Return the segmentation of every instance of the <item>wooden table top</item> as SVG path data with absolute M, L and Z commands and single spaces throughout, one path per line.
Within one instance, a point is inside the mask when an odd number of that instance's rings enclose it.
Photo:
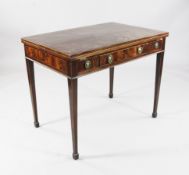
M 111 48 L 135 42 L 136 44 L 142 40 L 146 40 L 146 41 L 162 37 L 168 36 L 168 33 L 156 30 L 149 29 L 138 27 L 117 23 L 106 23 L 83 27 L 60 31 L 48 33 L 27 37 L 22 38 L 22 42 L 26 44 L 32 45 L 39 48 L 49 50 L 65 56 L 69 58 L 74 58 L 74 56 L 81 56 L 93 52 L 97 52 L 102 49 Z

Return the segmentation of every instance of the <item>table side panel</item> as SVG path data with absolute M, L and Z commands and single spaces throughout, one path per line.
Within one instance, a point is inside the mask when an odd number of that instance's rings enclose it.
M 61 57 L 62 58 L 53 55 L 44 50 L 35 48 L 27 45 L 24 45 L 25 52 L 25 56 L 44 65 L 45 65 L 59 72 L 68 76 L 69 74 L 69 66 L 68 62 Z

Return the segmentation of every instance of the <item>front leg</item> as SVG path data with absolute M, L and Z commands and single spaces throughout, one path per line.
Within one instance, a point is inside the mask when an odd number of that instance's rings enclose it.
M 73 150 L 73 159 L 77 160 L 79 158 L 78 149 L 78 142 L 77 125 L 77 79 L 69 79 L 68 77 L 68 85 L 69 93 L 70 109 L 71 124 L 72 134 Z
M 37 129 L 39 126 L 38 118 L 37 105 L 36 95 L 35 84 L 34 68 L 34 64 L 33 61 L 30 60 L 26 58 L 26 65 L 28 77 L 30 92 L 32 104 L 33 109 L 34 121 L 34 125 Z
M 155 84 L 154 100 L 154 104 L 152 116 L 153 118 L 157 117 L 157 111 L 159 96 L 160 88 L 162 73 L 163 64 L 164 56 L 164 52 L 161 52 L 157 54 L 156 63 L 156 69 Z

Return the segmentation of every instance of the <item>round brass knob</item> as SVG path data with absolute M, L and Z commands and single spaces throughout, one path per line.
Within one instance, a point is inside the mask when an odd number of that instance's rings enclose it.
M 143 51 L 143 47 L 138 47 L 137 52 L 138 50 L 138 54 L 141 54 Z
M 154 44 L 154 48 L 157 49 L 159 48 L 159 42 L 155 42 Z
M 113 55 L 111 53 L 108 57 L 108 63 L 111 64 L 113 63 Z
M 86 60 L 88 61 L 85 61 L 85 68 L 87 69 L 91 68 L 92 64 L 90 60 Z

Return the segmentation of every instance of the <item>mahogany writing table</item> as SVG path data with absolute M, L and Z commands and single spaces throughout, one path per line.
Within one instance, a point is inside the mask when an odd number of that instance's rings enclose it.
M 78 78 L 85 75 L 108 68 L 110 71 L 110 82 L 109 97 L 113 99 L 113 88 L 114 66 L 128 62 L 150 54 L 157 53 L 156 68 L 154 102 L 152 117 L 157 117 L 157 110 L 161 79 L 165 45 L 166 36 L 167 38 L 169 32 L 165 32 L 116 23 L 105 23 L 96 25 L 60 31 L 27 37 L 21 39 L 24 45 L 26 59 L 26 63 L 29 83 L 32 103 L 34 116 L 34 123 L 35 127 L 39 127 L 35 87 L 34 68 L 34 63 L 35 61 L 44 65 L 66 76 L 68 81 L 70 108 L 72 134 L 73 148 L 73 158 L 78 160 L 79 156 L 78 152 L 77 121 L 77 86 Z

